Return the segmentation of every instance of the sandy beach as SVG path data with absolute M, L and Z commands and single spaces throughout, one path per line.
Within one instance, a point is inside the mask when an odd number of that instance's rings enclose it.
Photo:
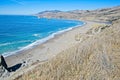
M 12 79 L 13 77 L 14 75 L 14 77 L 24 73 L 25 72 L 29 70 L 35 66 L 34 64 L 39 63 L 45 62 L 46 61 L 54 57 L 61 52 L 65 50 L 70 48 L 70 47 L 75 45 L 79 43 L 80 43 L 80 41 L 76 41 L 75 39 L 75 35 L 78 34 L 83 34 L 87 32 L 92 26 L 93 25 L 97 23 L 97 22 L 84 21 L 87 23 L 85 25 L 78 27 L 75 28 L 71 30 L 55 36 L 53 39 L 51 39 L 44 43 L 35 47 L 35 48 L 21 52 L 21 53 L 16 54 L 6 57 L 5 59 L 8 65 L 8 67 L 14 66 L 15 65 L 21 63 L 22 65 L 19 69 L 14 72 L 11 72 L 10 75 Z

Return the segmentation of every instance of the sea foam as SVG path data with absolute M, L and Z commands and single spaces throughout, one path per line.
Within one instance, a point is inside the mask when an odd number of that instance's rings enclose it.
M 16 54 L 22 51 L 23 51 L 34 48 L 36 46 L 44 43 L 53 38 L 57 35 L 59 35 L 65 32 L 72 30 L 74 28 L 82 26 L 82 25 L 78 25 L 76 26 L 70 27 L 70 28 L 58 31 L 54 33 L 53 33 L 47 37 L 46 37 L 42 39 L 37 40 L 34 42 L 24 47 L 22 47 L 18 50 L 11 52 L 9 52 L 3 53 L 4 58 L 5 57 Z M 84 25 L 85 24 L 87 23 L 82 24 Z
M 80 24 L 83 25 L 83 22 L 79 21 L 72 20 L 58 19 L 48 19 L 42 18 L 38 19 L 37 17 L 33 16 L 24 16 L 20 15 L 22 16 L 16 15 L 12 16 L 0 15 L 0 23 L 1 21 L 0 26 L 0 54 L 4 54 L 2 55 L 7 56 L 14 54 L 21 53 L 25 50 L 27 50 L 33 48 L 37 45 L 41 44 L 55 37 L 55 35 L 57 35 L 70 30 Z

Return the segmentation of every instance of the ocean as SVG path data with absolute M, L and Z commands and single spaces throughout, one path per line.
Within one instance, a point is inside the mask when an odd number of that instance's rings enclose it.
M 20 51 L 32 48 L 37 45 L 40 44 L 41 44 L 52 38 L 54 38 L 55 35 L 60 34 L 64 32 L 72 29 L 73 28 L 78 26 L 79 25 L 83 25 L 84 23 L 80 21 L 73 20 L 57 19 L 53 19 L 39 18 L 35 16 L 31 16 L 17 15 L 0 15 L 0 54 L 5 55 L 3 56 L 8 56 L 16 53 Z

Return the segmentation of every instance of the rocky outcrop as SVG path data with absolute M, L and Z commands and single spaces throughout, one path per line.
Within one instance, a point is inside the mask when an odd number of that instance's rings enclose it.
M 7 65 L 5 60 L 3 56 L 1 54 L 0 57 L 0 77 L 7 72 Z

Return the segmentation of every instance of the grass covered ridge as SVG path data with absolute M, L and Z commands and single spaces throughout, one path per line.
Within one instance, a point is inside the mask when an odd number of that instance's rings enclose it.
M 14 80 L 120 80 L 120 24 L 120 20 L 116 20 L 118 21 L 114 21 L 113 24 L 108 27 L 102 26 L 103 29 L 98 33 L 97 34 L 93 34 L 92 31 L 87 32 L 89 33 L 83 34 L 80 36 L 84 38 L 85 37 L 86 37 L 85 40 L 83 40 L 78 44 L 71 48 L 61 52 L 61 53 L 51 60 L 40 65 L 35 68 L 31 71 L 28 72 L 28 73 L 18 77 Z M 80 40 L 78 39 L 77 39 L 78 41 Z M 91 36 L 88 35 L 93 35 Z M 86 36 L 90 36 L 88 37 L 87 37 Z M 74 37 L 77 38 L 79 37 Z M 98 28 L 97 26 L 96 28 Z

